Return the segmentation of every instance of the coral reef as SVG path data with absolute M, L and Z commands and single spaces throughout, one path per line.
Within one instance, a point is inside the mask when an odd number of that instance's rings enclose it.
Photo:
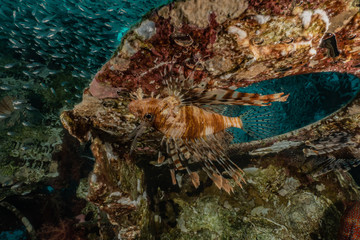
M 129 155 L 131 142 L 128 136 L 138 123 L 127 107 L 131 99 L 129 93 L 140 87 L 146 94 L 159 92 L 167 85 L 161 74 L 168 65 L 176 65 L 173 69 L 186 75 L 193 74 L 195 84 L 201 83 L 205 89 L 215 88 L 242 87 L 266 80 L 299 74 L 329 71 L 353 74 L 360 78 L 360 39 L 358 35 L 360 16 L 355 1 L 341 0 L 334 4 L 327 1 L 262 1 L 261 5 L 254 1 L 228 1 L 220 7 L 211 1 L 188 0 L 167 5 L 149 14 L 146 20 L 129 31 L 112 57 L 95 76 L 88 89 L 84 91 L 82 102 L 69 111 L 61 113 L 61 120 L 65 128 L 81 142 L 91 141 L 91 148 L 95 158 L 95 167 L 89 178 L 88 199 L 108 214 L 109 221 L 115 226 L 115 235 L 122 239 L 187 239 L 191 238 L 204 239 L 232 238 L 257 239 L 336 239 L 345 205 L 350 200 L 359 200 L 359 189 L 350 175 L 343 171 L 324 172 L 333 170 L 333 163 L 345 164 L 359 158 L 359 128 L 360 100 L 359 95 L 346 106 L 329 116 L 313 124 L 292 132 L 259 141 L 231 144 L 228 149 L 229 157 L 245 170 L 247 183 L 243 189 L 236 188 L 232 196 L 218 190 L 205 174 L 200 175 L 200 187 L 195 189 L 188 178 L 177 176 L 181 186 L 173 186 L 167 166 L 153 166 L 160 144 L 160 135 L 151 128 L 139 138 L 134 155 Z M 213 12 L 209 14 L 189 8 L 200 3 Z

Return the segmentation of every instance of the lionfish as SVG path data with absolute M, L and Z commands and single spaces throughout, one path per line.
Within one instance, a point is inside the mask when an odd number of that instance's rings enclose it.
M 234 191 L 230 183 L 223 175 L 221 168 L 228 175 L 235 180 L 236 184 L 242 187 L 241 182 L 245 183 L 244 172 L 225 154 L 225 148 L 230 142 L 231 136 L 225 130 L 231 127 L 239 128 L 250 134 L 255 134 L 266 130 L 266 113 L 261 113 L 263 120 L 258 120 L 259 113 L 246 113 L 238 117 L 229 117 L 215 111 L 214 105 L 242 105 L 265 106 L 271 105 L 271 102 L 285 102 L 289 96 L 282 93 L 263 95 L 252 93 L 243 93 L 228 89 L 206 89 L 202 86 L 193 84 L 192 76 L 190 75 L 186 78 L 182 77 L 172 78 L 162 81 L 166 85 L 165 92 L 155 97 L 153 93 L 146 99 L 141 89 L 131 95 L 135 98 L 128 106 L 129 111 L 141 120 L 141 124 L 130 134 L 133 141 L 130 152 L 136 147 L 136 138 L 144 132 L 146 128 L 151 126 L 163 134 L 161 145 L 165 147 L 167 156 L 166 161 L 170 166 L 170 171 L 173 185 L 177 184 L 176 171 L 184 170 L 188 173 L 195 188 L 199 188 L 200 182 L 199 174 L 190 167 L 195 163 L 201 166 L 203 170 L 213 181 L 219 189 L 223 189 L 229 194 Z M 165 156 L 159 151 L 158 164 L 164 164 Z

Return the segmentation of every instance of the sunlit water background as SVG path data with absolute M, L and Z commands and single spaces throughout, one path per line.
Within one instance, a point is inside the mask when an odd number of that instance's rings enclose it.
M 249 119 L 250 123 L 254 123 L 254 121 L 259 120 L 259 124 L 248 124 L 251 130 L 258 132 L 255 136 L 247 134 L 243 131 L 239 129 L 230 129 L 235 135 L 234 143 L 246 142 L 262 138 L 276 136 L 305 126 L 320 120 L 341 108 L 355 98 L 360 89 L 360 79 L 353 75 L 349 74 L 323 72 L 325 73 L 316 73 L 286 77 L 279 79 L 274 79 L 254 84 L 244 88 L 236 89 L 240 92 L 257 93 L 264 95 L 283 92 L 290 95 L 286 102 L 275 102 L 268 106 L 261 107 L 257 106 L 232 106 L 228 107 L 224 114 L 231 116 L 240 116 L 249 112 L 253 115 L 251 119 Z
M 0 101 L 12 104 L 11 111 L 3 111 L 0 115 L 0 184 L 4 189 L 23 184 L 37 183 L 41 185 L 44 177 L 57 177 L 55 172 L 44 173 L 44 167 L 50 168 L 54 161 L 54 156 L 68 140 L 64 136 L 65 132 L 59 120 L 59 115 L 63 110 L 70 109 L 81 100 L 82 91 L 90 82 L 95 73 L 109 58 L 120 42 L 123 35 L 151 9 L 169 2 L 169 0 L 104 0 L 100 1 L 82 0 L 45 1 L 29 0 L 1 0 L 0 10 Z M 333 112 L 351 100 L 359 91 L 359 79 L 351 75 L 334 73 L 319 73 L 262 82 L 238 91 L 266 94 L 281 92 L 291 95 L 286 103 L 274 103 L 265 110 L 276 116 L 277 126 L 269 132 L 261 136 L 267 137 L 290 131 L 319 120 Z M 8 175 L 4 169 L 19 167 L 23 165 L 39 172 L 35 175 L 20 182 Z M 0 239 L 25 239 L 24 230 L 9 231 L 14 229 L 0 223 Z M 225 110 L 226 115 L 239 116 L 252 109 L 257 112 L 257 107 L 230 107 Z M 234 142 L 250 141 L 255 139 L 239 129 L 232 129 L 235 136 Z M 55 189 L 45 184 L 38 189 L 49 194 L 58 191 L 69 191 L 65 189 Z M 80 149 L 75 154 L 82 154 L 91 159 L 92 154 Z M 70 189 L 76 189 L 77 183 Z M 31 192 L 21 192 L 25 195 Z

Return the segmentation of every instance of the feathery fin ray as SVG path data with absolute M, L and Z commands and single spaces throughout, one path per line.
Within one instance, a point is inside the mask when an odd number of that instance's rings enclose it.
M 285 102 L 289 95 L 284 95 L 284 93 L 278 93 L 266 95 L 262 95 L 255 93 L 245 93 L 236 91 L 229 89 L 219 89 L 207 90 L 199 88 L 194 88 L 184 97 L 183 104 L 204 105 L 240 105 L 263 106 L 269 106 L 273 102 Z
M 266 108 L 262 108 L 255 110 L 253 109 L 246 112 L 240 116 L 240 118 L 243 124 L 243 129 L 247 134 L 256 139 L 261 139 L 271 137 L 278 134 L 280 128 L 279 123 L 280 125 L 279 117 L 274 115 L 273 115 L 272 111 Z
M 229 181 L 223 177 L 219 169 L 223 169 L 229 176 L 233 178 L 235 182 L 238 186 L 242 187 L 241 182 L 245 182 L 243 175 L 243 171 L 226 156 L 223 146 L 224 141 L 229 141 L 229 135 L 225 132 L 221 132 L 216 134 L 206 137 L 208 138 L 190 139 L 178 139 L 166 138 L 165 142 L 167 151 L 169 158 L 171 170 L 172 182 L 176 185 L 176 180 L 175 175 L 176 171 L 186 170 L 195 188 L 198 188 L 200 184 L 200 178 L 198 173 L 190 170 L 189 164 L 194 163 L 200 163 L 204 172 L 213 180 L 215 184 L 219 189 L 223 189 L 229 194 L 234 191 Z

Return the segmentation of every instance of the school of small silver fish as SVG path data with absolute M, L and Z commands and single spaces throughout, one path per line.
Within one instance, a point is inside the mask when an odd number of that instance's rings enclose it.
M 130 1 L 113 1 L 107 0 L 99 1 L 83 0 L 77 1 L 71 0 L 59 1 L 44 1 L 6 0 L 1 2 L 0 15 L 0 42 L 7 45 L 1 47 L 8 50 L 0 53 L 1 54 L 14 54 L 19 61 L 7 63 L 0 67 L 10 69 L 19 66 L 21 60 L 27 63 L 22 73 L 29 77 L 39 74 L 44 67 L 49 68 L 50 75 L 66 69 L 72 72 L 73 77 L 90 78 L 114 51 L 119 43 L 122 36 L 137 19 L 142 10 L 137 14 L 138 8 L 130 7 L 134 4 Z M 150 9 L 158 5 L 154 4 L 143 4 L 143 8 Z M 134 9 L 134 13 L 128 13 L 123 9 Z

